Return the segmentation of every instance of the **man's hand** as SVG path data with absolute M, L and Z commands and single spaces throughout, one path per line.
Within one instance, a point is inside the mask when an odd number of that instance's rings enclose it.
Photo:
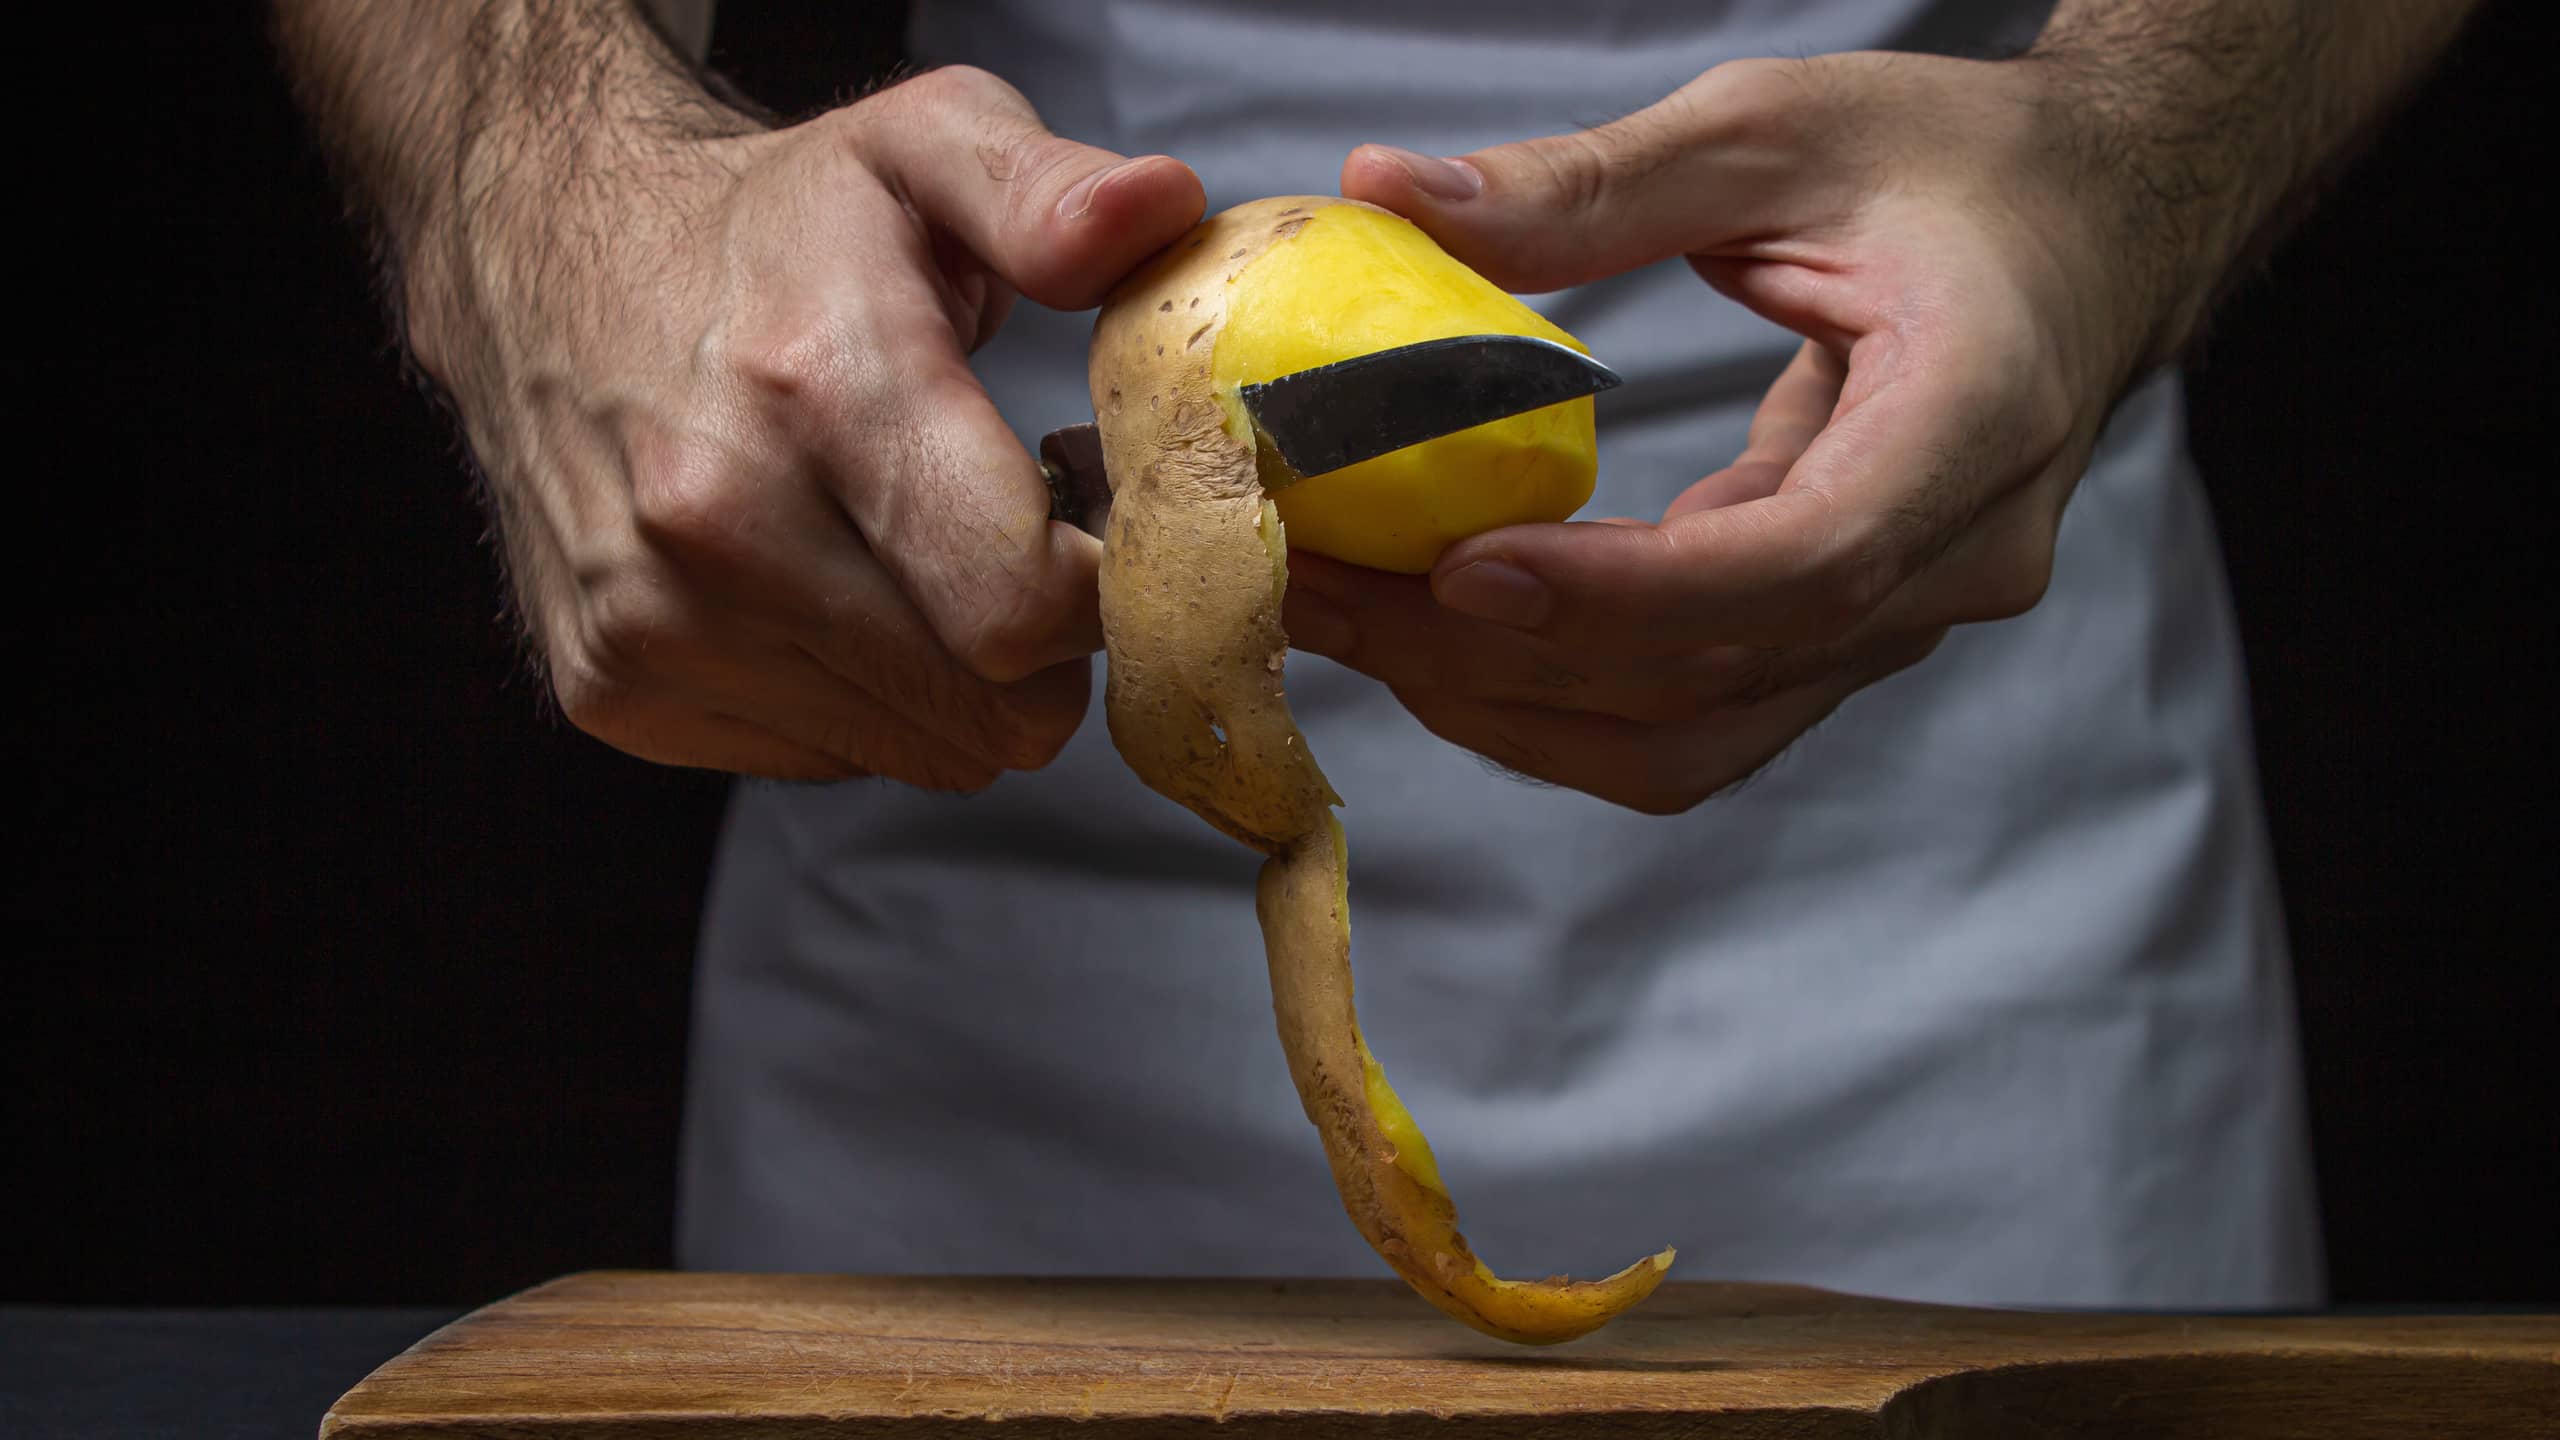
M 1050 136 L 1017 91 L 981 71 L 937 70 L 795 127 L 770 132 L 709 100 L 621 5 L 489 5 L 441 74 L 415 171 L 392 145 L 358 131 L 340 153 L 396 172 L 376 187 L 399 253 L 407 335 L 419 364 L 450 393 L 494 495 L 522 615 L 568 718 L 611 744 L 651 760 L 802 779 L 873 773 L 932 788 L 969 789 L 1050 760 L 1082 718 L 1094 648 L 1096 541 L 1048 518 L 1048 490 L 966 365 L 1018 295 L 1079 309 L 1200 216 L 1204 195 L 1188 169 L 1163 156 L 1134 161 Z M 298 25 L 328 41 L 326 20 L 287 15 L 288 50 Z
M 2001 64 L 1875 53 L 1723 65 L 1651 108 L 1597 130 L 1441 160 L 1368 145 L 1345 162 L 1342 193 L 1406 213 L 1461 259 L 1513 291 L 1549 291 L 1680 255 L 1714 288 L 1806 339 L 1757 412 L 1743 454 L 1686 490 L 1661 517 L 1505 528 L 1453 545 L 1424 580 L 1293 555 L 1288 624 L 1296 643 L 1377 677 L 1433 732 L 1517 771 L 1651 813 L 1678 813 L 1753 772 L 1859 688 L 1925 657 L 1952 625 L 2018 615 L 2045 593 L 2061 514 L 2110 409 L 2135 377 L 2185 344 L 2225 273 L 2395 82 L 2371 43 L 2270 56 L 2226 80 L 2268 89 L 2267 69 L 2360 97 L 2310 108 L 2327 126 L 2289 117 L 2291 150 L 2248 133 L 2198 138 L 2197 129 L 2286 106 L 2281 92 L 2235 108 L 2195 76 L 2141 71 L 2195 29 L 2120 33 L 2130 10 L 2184 10 L 2195 27 L 2292 7 L 2292 0 L 2132 0 L 2064 5 L 2042 54 Z M 2420 34 L 2399 37 L 2419 56 L 2439 47 L 2462 3 L 2438 0 Z M 2299 29 L 2250 40 L 2267 51 L 2301 40 Z
M 1632 520 L 1512 527 L 1453 545 L 1425 582 L 1293 559 L 1292 636 L 1388 683 L 1429 729 L 1512 769 L 1652 813 L 1680 812 L 1757 768 L 1858 688 L 1922 658 L 1952 624 L 2021 613 L 2044 592 L 2059 513 L 2134 359 L 2136 299 L 2091 283 L 2113 269 L 2036 139 L 2036 104 L 2015 69 L 1899 56 L 1850 55 L 1722 66 L 1650 109 L 1591 133 L 1497 148 L 1452 165 L 1365 147 L 1345 165 L 1343 192 L 1410 214 L 1456 255 L 1511 290 L 1548 291 L 1682 254 L 1719 290 L 1809 338 L 1762 403 L 1743 454 L 1686 490 L 1657 522 Z

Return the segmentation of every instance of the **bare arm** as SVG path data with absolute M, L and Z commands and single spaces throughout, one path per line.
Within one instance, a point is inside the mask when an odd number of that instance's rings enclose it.
M 369 220 L 408 344 L 444 337 L 456 327 L 452 310 L 470 302 L 453 289 L 469 282 L 471 252 L 499 237 L 518 240 L 545 232 L 528 211 L 558 206 L 562 180 L 585 173 L 672 168 L 693 142 L 763 129 L 760 119 L 713 97 L 644 7 L 621 0 L 485 0 L 481 3 L 359 5 L 337 0 L 275 0 L 276 33 L 295 91 L 348 195 Z M 432 349 L 417 356 L 438 382 L 461 357 Z
M 2143 366 L 2172 357 L 2194 337 L 2225 290 L 2309 209 L 2321 186 L 2449 45 L 2477 0 L 2062 0 L 2025 62 L 2050 74 L 2046 104 L 2079 186 L 2122 234 L 2154 294 L 2155 330 L 2135 353 Z
M 275 0 L 272 11 L 278 47 L 299 103 L 350 199 L 384 228 L 386 242 L 405 247 L 422 234 L 450 184 L 460 122 L 469 89 L 462 60 L 476 8 L 464 5 L 384 7 L 374 10 L 323 0 Z

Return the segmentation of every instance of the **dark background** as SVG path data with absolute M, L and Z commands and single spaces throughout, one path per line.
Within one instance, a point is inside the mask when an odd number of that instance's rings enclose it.
M 47 259 L 20 267 L 11 359 L 18 570 L 12 733 L 27 803 L 10 872 L 17 951 L 0 971 L 0 1204 L 13 1208 L 0 1300 L 473 1302 L 573 1267 L 667 1264 L 690 943 L 723 783 L 631 762 L 551 721 L 498 624 L 498 576 L 445 425 L 396 376 L 358 254 L 251 20 L 214 6 L 194 18 L 105 28 L 45 62 L 89 87 L 42 131 L 51 165 L 16 208 Z M 2547 52 L 2525 41 L 2527 3 L 2495 4 L 2401 122 L 2231 308 L 2195 381 L 2195 437 L 2223 525 L 2249 651 L 2258 740 L 2292 929 L 2335 1292 L 2347 1300 L 2558 1301 L 2553 766 L 2540 687 L 2553 677 L 2552 284 L 2536 212 L 2550 182 Z M 831 4 L 726 5 L 718 54 L 751 92 L 790 111 L 817 104 L 894 58 L 896 31 Z

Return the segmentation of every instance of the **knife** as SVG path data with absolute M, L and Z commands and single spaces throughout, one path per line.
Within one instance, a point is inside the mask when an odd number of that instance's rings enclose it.
M 1621 382 L 1615 372 L 1568 346 L 1540 338 L 1512 335 L 1472 335 L 1426 341 L 1367 354 L 1239 387 L 1239 398 L 1255 430 L 1261 482 L 1266 493 L 1440 436 L 1613 388 Z M 1099 535 L 1110 498 L 1098 432 L 1091 423 L 1054 430 L 1039 444 L 1043 474 L 1051 491 L 1053 516 Z

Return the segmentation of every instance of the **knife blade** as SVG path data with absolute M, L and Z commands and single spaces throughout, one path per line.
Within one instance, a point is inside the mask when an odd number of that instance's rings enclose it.
M 1472 335 L 1426 341 L 1363 355 L 1239 387 L 1239 398 L 1256 431 L 1260 477 L 1266 493 L 1457 431 L 1604 391 L 1622 382 L 1613 371 L 1570 347 L 1532 336 Z M 1090 424 L 1053 431 L 1041 444 L 1042 468 L 1052 493 L 1052 515 L 1098 534 L 1109 495 L 1097 433 Z

